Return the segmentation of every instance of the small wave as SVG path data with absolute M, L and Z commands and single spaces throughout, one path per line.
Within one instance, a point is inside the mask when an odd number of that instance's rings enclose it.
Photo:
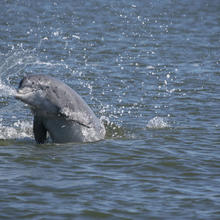
M 163 117 L 159 117 L 157 116 L 155 117 L 148 121 L 148 122 L 146 126 L 147 128 L 154 129 L 160 129 L 169 128 L 171 127 L 169 123 L 168 124 L 168 119 Z

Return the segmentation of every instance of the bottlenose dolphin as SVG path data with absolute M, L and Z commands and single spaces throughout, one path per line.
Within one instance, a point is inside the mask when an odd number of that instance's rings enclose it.
M 90 142 L 104 139 L 106 132 L 104 126 L 91 109 L 86 103 L 74 90 L 64 83 L 48 75 L 31 75 L 23 78 L 20 82 L 15 98 L 29 105 L 34 115 L 33 130 L 34 136 L 37 143 L 43 143 L 46 141 L 48 132 L 53 142 L 57 143 L 74 142 Z

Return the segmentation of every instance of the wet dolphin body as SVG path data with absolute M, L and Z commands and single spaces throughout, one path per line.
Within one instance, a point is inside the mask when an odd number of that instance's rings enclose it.
M 32 75 L 23 78 L 20 83 L 15 98 L 29 105 L 34 115 L 33 131 L 35 139 L 37 143 L 44 143 L 46 140 L 48 132 L 53 142 L 59 143 L 70 142 L 88 142 L 97 141 L 103 139 L 105 135 L 105 129 L 103 125 L 83 99 L 72 89 L 64 83 L 52 77 L 45 75 Z

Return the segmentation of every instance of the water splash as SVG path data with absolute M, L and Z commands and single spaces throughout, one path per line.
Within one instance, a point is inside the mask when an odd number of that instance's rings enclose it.
M 25 68 L 29 65 L 36 61 L 36 57 L 33 55 L 35 51 L 31 50 L 24 50 L 22 47 L 17 49 L 13 48 L 12 49 L 8 54 L 2 55 L 0 65 L 0 97 L 7 97 L 12 96 L 15 94 L 15 90 L 13 85 L 15 80 L 19 77 L 22 72 L 24 72 Z
M 125 136 L 125 132 L 122 126 L 118 125 L 117 124 L 110 121 L 109 117 L 103 116 L 102 115 L 100 119 L 101 121 L 104 125 L 106 130 L 106 136 L 107 140 L 109 138 L 123 138 Z
M 16 91 L 15 89 L 11 87 L 6 85 L 0 80 L 0 97 L 6 97 L 15 95 Z
M 16 92 L 15 86 L 23 75 L 27 67 L 31 65 L 37 61 L 37 57 L 34 54 L 34 50 L 25 50 L 21 47 L 17 48 L 12 48 L 8 54 L 1 54 L 0 69 L 0 139 L 5 141 L 6 140 L 30 138 L 32 137 L 32 122 L 27 120 L 22 120 L 19 113 L 24 111 L 23 105 L 22 108 L 16 102 L 12 96 L 14 96 Z
M 2 120 L 1 119 L 0 126 L 0 138 L 1 140 L 14 139 L 20 139 L 29 138 L 33 138 L 32 129 L 32 123 L 31 123 L 27 121 L 20 121 L 15 122 L 11 125 L 8 126 L 3 124 Z
M 172 126 L 169 123 L 167 118 L 161 117 L 155 116 L 157 117 L 155 117 L 148 121 L 148 122 L 146 126 L 147 128 L 152 129 L 160 129 L 169 128 Z
M 2 60 L 0 64 L 0 73 L 1 79 L 4 78 L 4 80 L 9 80 L 10 78 L 10 76 L 16 76 L 29 65 L 33 64 L 37 59 L 35 55 L 34 54 L 35 51 L 33 50 L 25 50 L 21 48 L 19 49 L 14 49 L 12 50 L 7 54 L 2 57 Z

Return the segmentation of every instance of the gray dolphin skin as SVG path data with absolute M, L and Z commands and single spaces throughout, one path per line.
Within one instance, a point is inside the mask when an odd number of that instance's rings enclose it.
M 57 143 L 78 142 L 92 142 L 104 139 L 106 131 L 102 123 L 95 115 L 91 109 L 86 103 L 74 90 L 64 83 L 59 80 L 47 75 L 31 75 L 23 78 L 20 83 L 15 98 L 29 105 L 34 115 L 33 131 L 36 142 L 40 144 L 44 143 L 46 141 L 48 132 L 53 142 Z

